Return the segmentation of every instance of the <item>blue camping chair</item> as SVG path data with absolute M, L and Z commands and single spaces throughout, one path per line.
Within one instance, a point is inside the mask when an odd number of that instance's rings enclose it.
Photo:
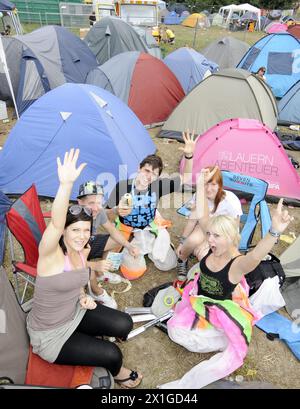
M 244 224 L 241 232 L 240 251 L 247 251 L 250 247 L 257 224 L 260 220 L 261 226 L 261 237 L 264 237 L 271 227 L 271 219 L 269 210 L 265 198 L 269 184 L 266 181 L 253 177 L 227 171 L 222 171 L 223 182 L 224 188 L 253 195 L 247 215 L 243 214 L 240 221 Z

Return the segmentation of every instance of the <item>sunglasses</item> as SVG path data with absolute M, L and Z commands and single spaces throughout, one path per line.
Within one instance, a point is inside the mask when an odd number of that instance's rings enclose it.
M 87 216 L 92 217 L 92 211 L 91 209 L 84 206 L 78 205 L 73 205 L 69 207 L 68 212 L 73 215 L 75 216 L 79 215 L 83 210 Z

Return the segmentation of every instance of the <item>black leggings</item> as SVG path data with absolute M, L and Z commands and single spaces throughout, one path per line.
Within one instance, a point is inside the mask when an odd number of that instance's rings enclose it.
M 56 364 L 69 365 L 77 365 L 103 367 L 109 370 L 113 376 L 116 376 L 121 369 L 123 357 L 119 347 L 112 342 L 96 338 L 103 335 L 125 339 L 133 326 L 132 318 L 127 314 L 117 310 L 112 309 L 97 303 L 97 307 L 93 310 L 87 310 L 82 320 L 74 332 L 63 346 L 55 362 Z

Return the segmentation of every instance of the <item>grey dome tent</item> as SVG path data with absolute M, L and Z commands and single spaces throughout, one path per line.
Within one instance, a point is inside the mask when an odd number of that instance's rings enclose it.
M 16 97 L 18 110 L 20 114 L 26 110 L 34 101 L 47 92 L 65 83 L 85 83 L 86 77 L 89 71 L 97 66 L 96 58 L 83 41 L 63 27 L 55 26 L 46 26 L 25 35 L 10 37 L 3 37 L 2 41 L 12 84 L 14 93 Z M 0 71 L 0 99 L 11 99 L 11 95 L 5 74 Z
M 211 75 L 200 83 L 182 100 L 169 117 L 163 126 L 159 136 L 176 139 L 182 141 L 181 133 L 187 129 L 194 130 L 198 134 L 202 134 L 210 128 L 225 119 L 240 118 L 256 119 L 265 124 L 273 130 L 277 124 L 277 114 L 278 114 L 276 101 L 270 89 L 266 83 L 253 74 L 241 69 L 225 69 Z
M 219 65 L 220 69 L 225 68 L 234 68 L 240 61 L 248 50 L 250 46 L 244 42 L 231 37 L 225 37 L 212 43 L 200 52 L 209 60 L 213 61 Z
M 99 64 L 101 65 L 114 56 L 123 52 L 130 51 L 139 51 L 148 53 L 149 51 L 145 43 L 136 31 L 128 24 L 124 21 L 114 17 L 104 17 L 91 28 L 84 40 L 84 41 L 96 57 Z
M 152 34 L 152 29 L 148 27 L 133 26 L 134 30 L 137 32 L 144 42 L 148 50 L 148 53 L 157 58 L 160 59 L 162 58 L 161 50 L 159 45 L 155 39 Z
M 296 124 L 300 124 L 300 80 L 294 84 L 294 85 L 284 96 L 278 103 L 278 109 L 279 113 L 278 124 L 283 125 Z

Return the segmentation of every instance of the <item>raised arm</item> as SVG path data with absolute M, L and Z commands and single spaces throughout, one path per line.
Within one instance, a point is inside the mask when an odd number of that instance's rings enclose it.
M 237 278 L 250 272 L 256 268 L 264 257 L 269 253 L 274 245 L 277 241 L 280 235 L 286 228 L 289 224 L 293 217 L 289 215 L 288 211 L 283 209 L 283 199 L 280 199 L 276 209 L 272 215 L 272 222 L 271 227 L 268 233 L 259 242 L 253 250 L 244 256 L 237 258 L 237 259 L 232 268 L 232 272 L 233 276 Z
M 209 168 L 205 168 L 201 169 L 201 171 L 197 179 L 196 184 L 196 201 L 195 214 L 194 216 L 199 220 L 203 219 L 207 221 L 209 216 L 208 201 L 206 194 L 205 185 L 207 183 L 211 180 L 218 168 L 219 167 L 214 167 L 212 171 L 209 170 Z
M 178 149 L 184 152 L 185 164 L 183 172 L 182 180 L 182 184 L 192 184 L 192 176 L 193 158 L 195 147 L 199 136 L 195 137 L 195 131 L 194 131 L 190 134 L 189 130 L 185 131 L 187 132 L 182 132 L 182 135 L 185 146 Z
M 74 150 L 73 147 L 70 151 L 65 153 L 64 160 L 62 164 L 60 158 L 57 158 L 58 177 L 60 183 L 51 211 L 51 220 L 44 233 L 39 246 L 39 256 L 49 256 L 55 253 L 59 246 L 59 242 L 60 238 L 63 233 L 65 224 L 67 211 L 69 204 L 69 200 L 74 182 L 78 177 L 83 169 L 86 165 L 85 163 L 81 164 L 77 169 L 76 165 L 79 155 L 79 149 Z

